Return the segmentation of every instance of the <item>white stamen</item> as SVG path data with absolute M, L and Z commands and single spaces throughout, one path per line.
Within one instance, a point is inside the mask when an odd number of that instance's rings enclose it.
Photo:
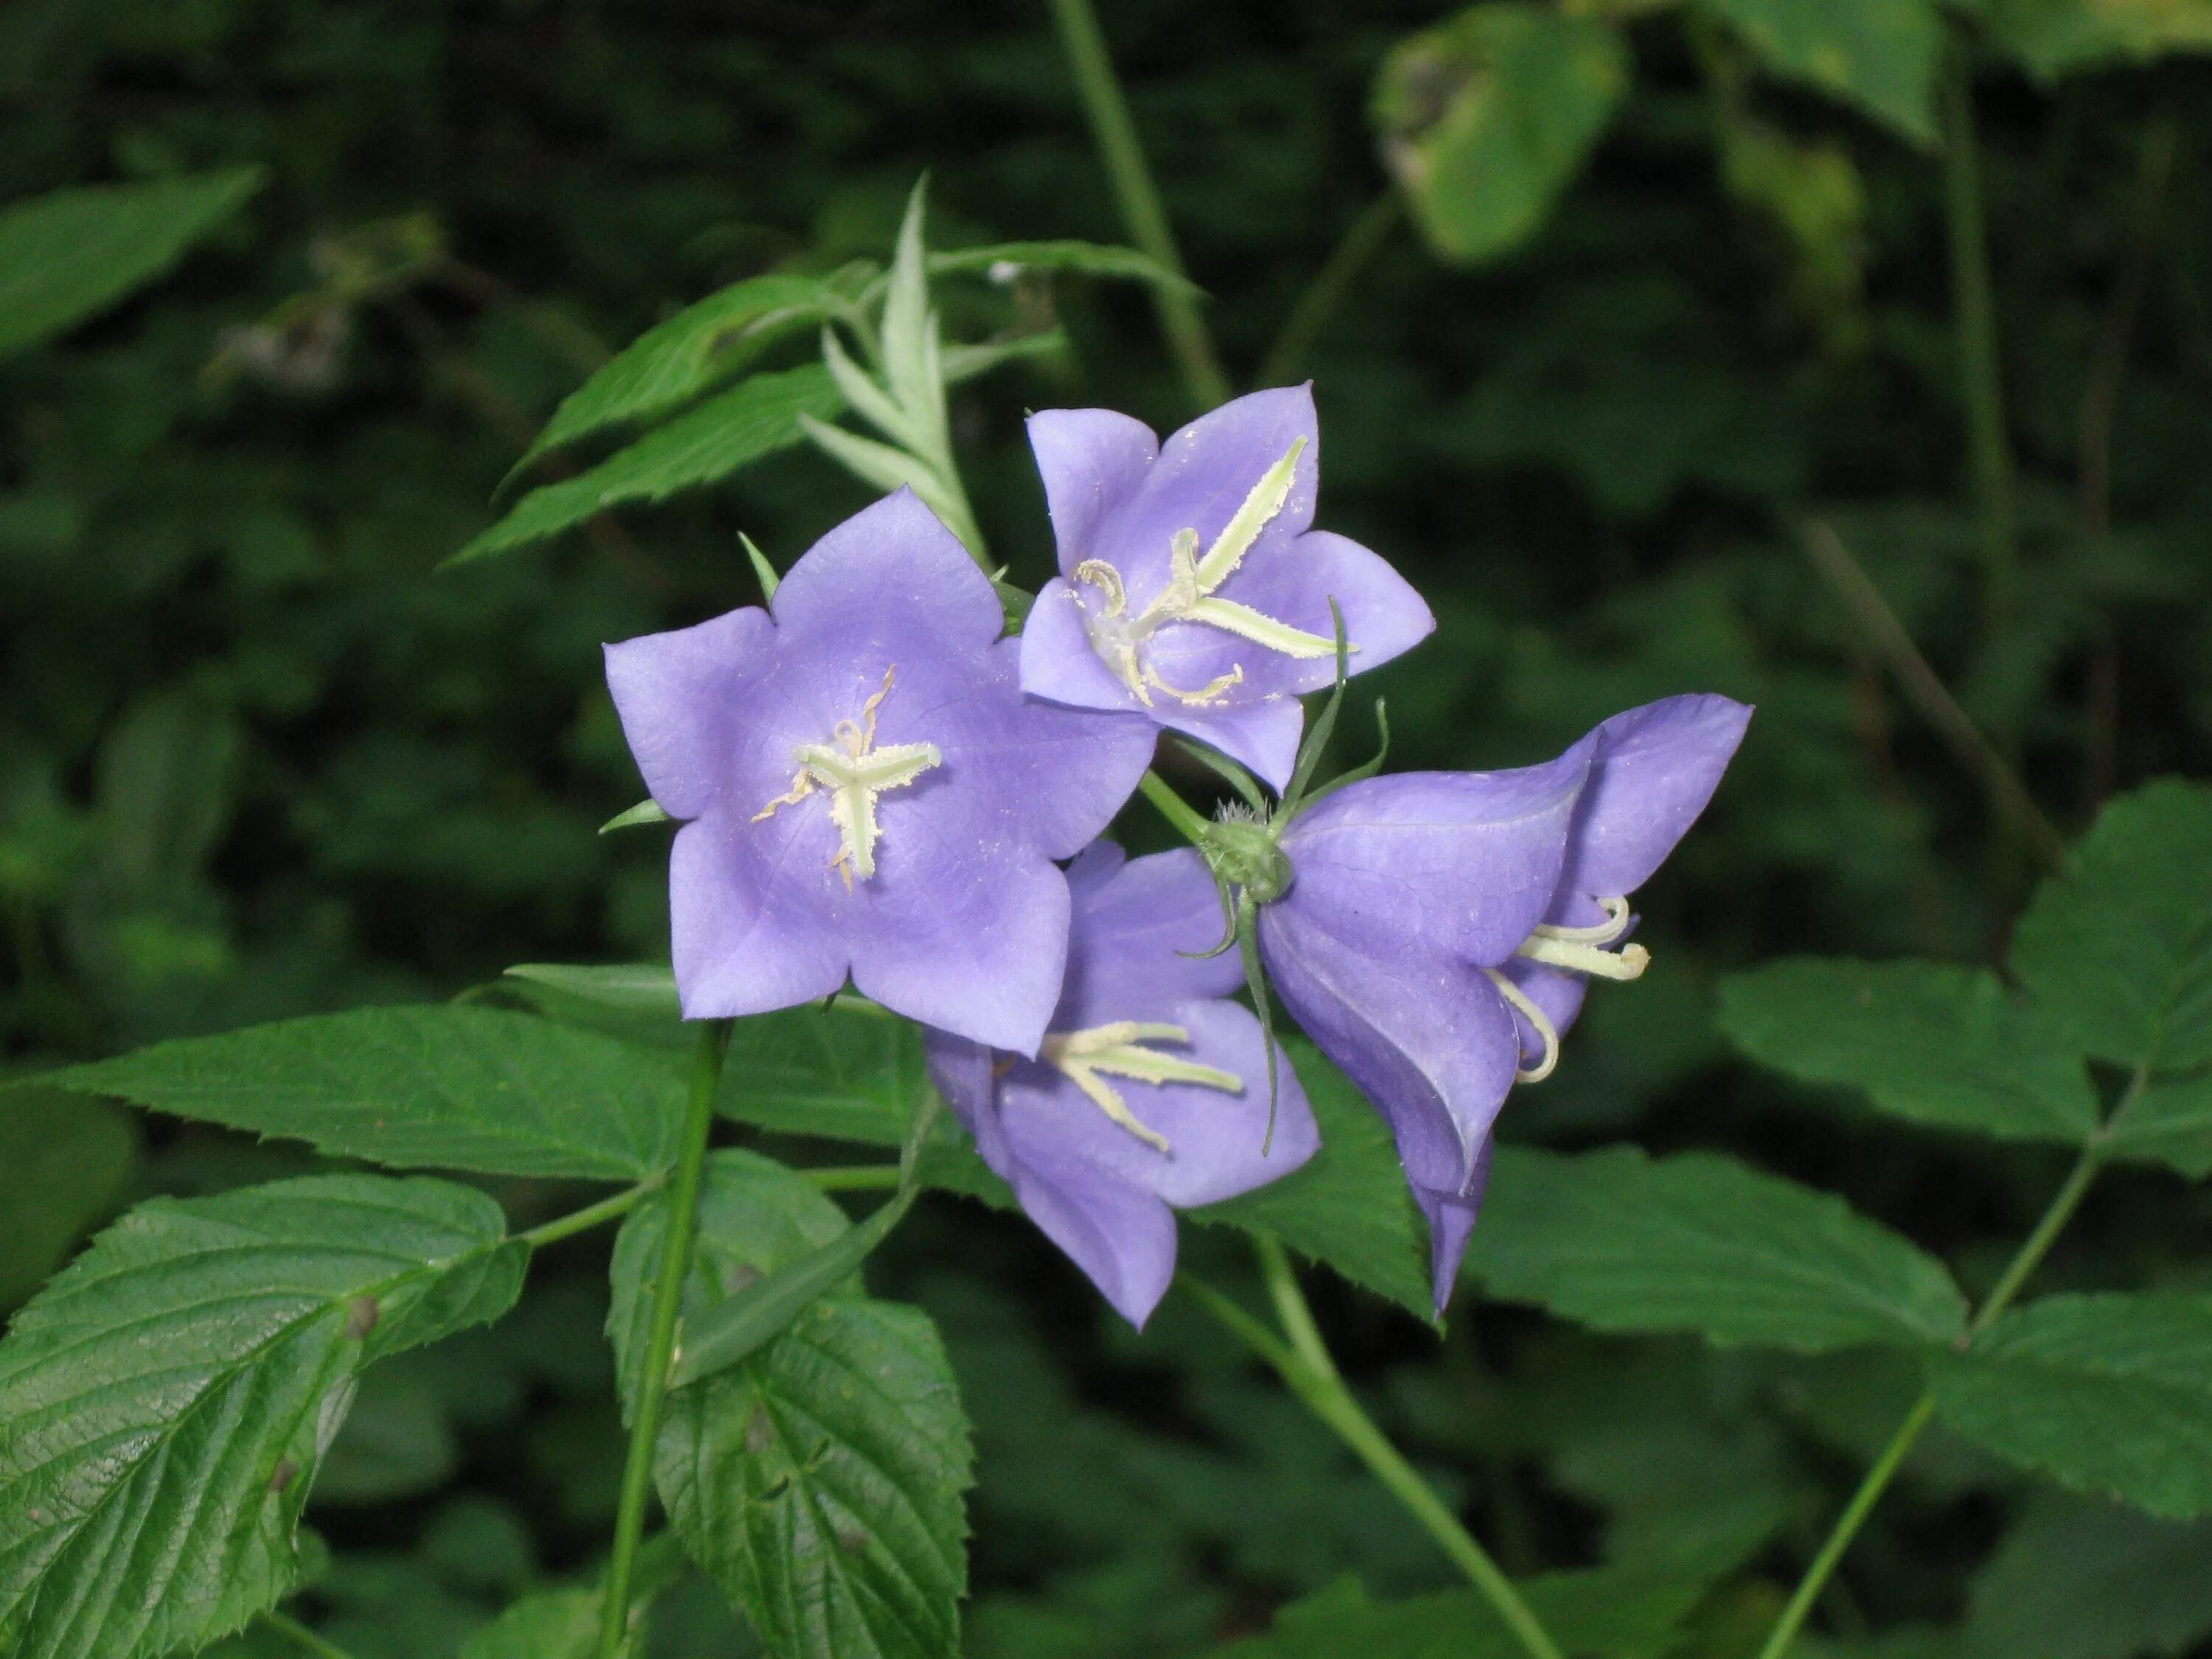
M 1496 969 L 1486 968 L 1482 970 L 1492 979 L 1506 1000 L 1534 1028 L 1544 1045 L 1543 1055 L 1535 1066 L 1516 1066 L 1516 1077 L 1521 1082 L 1534 1083 L 1547 1079 L 1555 1067 L 1559 1058 L 1560 1042 L 1557 1029 L 1541 1009 L 1505 975 Z
M 1516 950 L 1519 955 L 1564 969 L 1626 982 L 1641 977 L 1651 958 L 1645 946 L 1632 943 L 1617 950 L 1607 949 L 1626 932 L 1633 918 L 1626 897 L 1610 896 L 1597 900 L 1607 914 L 1606 922 L 1585 927 L 1539 924 Z
M 1189 1035 L 1184 1028 L 1169 1024 L 1121 1021 L 1046 1036 L 1039 1057 L 1064 1073 L 1113 1122 L 1164 1154 L 1172 1150 L 1166 1138 L 1140 1121 L 1105 1077 L 1105 1073 L 1153 1084 L 1185 1083 L 1241 1094 L 1243 1082 L 1237 1074 L 1155 1052 L 1146 1044 L 1158 1042 L 1188 1043 Z

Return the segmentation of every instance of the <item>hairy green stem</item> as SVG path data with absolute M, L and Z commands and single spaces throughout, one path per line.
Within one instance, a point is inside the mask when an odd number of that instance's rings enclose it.
M 1426 1531 L 1487 1601 L 1532 1659 L 1563 1659 L 1562 1652 L 1509 1578 L 1481 1545 L 1358 1403 L 1328 1353 L 1286 1255 L 1274 1240 L 1255 1238 L 1263 1279 L 1288 1339 L 1279 1336 L 1221 1293 L 1187 1275 L 1178 1280 L 1228 1330 L 1275 1370 L 1300 1401 L 1340 1437 Z
M 644 1196 L 661 1185 L 662 1177 L 655 1177 L 574 1212 L 551 1219 L 520 1235 L 520 1241 L 534 1251 L 626 1215 Z
M 295 1646 L 322 1659 L 351 1659 L 345 1651 L 289 1615 L 272 1608 L 260 1614 L 263 1622 Z
M 1849 1547 L 1935 1414 L 1937 1401 L 1932 1390 L 1922 1394 L 1858 1486 L 1811 1563 L 1759 1652 L 1759 1659 L 1783 1659 Z M 2076 1212 L 2102 1165 L 2102 1144 L 2094 1143 L 2082 1152 L 2074 1168 L 1968 1325 L 1967 1342 L 1987 1329 L 2008 1308 Z M 2147 1067 L 2132 1080 L 2126 1098 L 2131 1100 L 2148 1076 Z
M 1139 781 L 1139 788 L 1148 800 L 1166 817 L 1173 826 L 1194 845 L 1200 843 L 1212 828 L 1206 818 L 1187 802 L 1157 773 L 1148 770 Z
M 1943 149 L 1958 353 L 1976 498 L 1986 619 L 1993 627 L 2008 617 L 2017 595 L 2018 556 L 2011 456 L 2005 429 L 1997 331 L 1972 99 L 1972 70 L 1965 45 L 1954 40 L 1942 79 Z
M 1297 374 L 1320 331 L 1397 226 L 1401 214 L 1401 201 L 1395 189 L 1385 192 L 1362 211 L 1299 298 L 1261 368 L 1257 384 L 1263 387 L 1285 385 Z
M 1161 265 L 1181 276 L 1184 268 L 1091 0 L 1050 0 L 1057 27 L 1127 231 L 1138 246 Z M 1191 397 L 1207 408 L 1228 399 L 1232 391 L 1193 295 L 1188 290 L 1155 286 L 1152 295 L 1163 330 Z
M 598 1659 L 618 1659 L 627 1634 L 631 1585 L 651 1486 L 653 1455 L 672 1358 L 684 1280 L 688 1271 L 719 1076 L 732 1031 L 730 1020 L 713 1020 L 702 1025 L 694 1065 L 659 1275 L 653 1294 L 647 1343 L 640 1361 L 636 1395 L 612 1549 L 603 1591 Z

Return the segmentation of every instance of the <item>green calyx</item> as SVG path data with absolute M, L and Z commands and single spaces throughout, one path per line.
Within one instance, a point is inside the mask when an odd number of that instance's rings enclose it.
M 1243 809 L 1230 806 L 1206 830 L 1199 848 L 1218 882 L 1246 894 L 1258 905 L 1274 902 L 1289 889 L 1293 877 L 1291 863 L 1278 842 L 1278 822 L 1254 816 Z

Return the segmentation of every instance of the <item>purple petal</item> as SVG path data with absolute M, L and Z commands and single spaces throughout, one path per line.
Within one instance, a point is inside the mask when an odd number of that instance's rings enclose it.
M 1176 1224 L 1169 1206 L 1155 1195 L 1079 1160 L 1046 1153 L 1036 1161 L 1019 1160 L 1006 1175 L 1026 1215 L 1091 1278 L 1109 1304 L 1140 1329 L 1171 1282 L 1176 1255 Z
M 781 635 L 809 649 L 854 649 L 882 633 L 901 641 L 925 635 L 937 641 L 939 650 L 982 649 L 1004 629 L 1004 608 L 990 583 L 959 541 L 909 489 L 901 489 L 842 523 L 821 538 L 782 579 L 770 606 Z
M 1323 639 L 1333 639 L 1335 628 L 1328 601 L 1334 597 L 1343 614 L 1347 641 L 1358 648 L 1348 656 L 1347 669 L 1355 676 L 1391 661 L 1435 631 L 1435 617 L 1417 592 L 1382 556 L 1339 534 L 1310 531 L 1264 560 L 1249 559 L 1219 589 L 1219 595 Z M 1334 657 L 1297 659 L 1236 641 L 1249 693 L 1306 694 L 1324 689 L 1334 682 Z M 1166 629 L 1155 660 L 1166 663 Z M 1176 631 L 1210 632 L 1182 625 Z
M 1272 911 L 1295 910 L 1307 927 L 1356 945 L 1387 961 L 1396 952 L 1418 963 L 1430 956 L 1483 965 L 1505 962 L 1544 915 L 1558 888 L 1576 803 L 1589 769 L 1595 739 L 1587 738 L 1551 763 L 1499 773 L 1404 773 L 1360 781 L 1327 797 L 1294 823 L 1280 842 L 1295 871 L 1292 887 Z
M 1129 800 L 1153 757 L 1158 728 L 1142 717 L 1065 707 L 1022 695 L 1019 685 L 1020 642 L 1006 639 L 990 649 L 990 684 L 956 709 L 960 761 L 971 775 L 987 774 L 999 802 L 1025 836 L 1054 859 L 1073 857 L 1100 834 Z M 955 744 L 939 738 L 951 768 Z
M 728 1018 L 769 1012 L 828 995 L 845 982 L 848 959 L 843 942 L 823 928 L 804 898 L 785 888 L 774 868 L 761 868 L 741 827 L 720 813 L 679 830 L 671 854 L 670 891 L 672 961 L 684 1018 Z
M 1486 1140 L 1478 1156 L 1473 1175 L 1462 1192 L 1449 1192 L 1414 1187 L 1414 1197 L 1431 1227 L 1432 1292 L 1437 1313 L 1441 1318 L 1455 1286 L 1490 1176 L 1492 1142 Z
M 1455 1191 L 1463 1187 L 1518 1069 L 1522 1048 L 1509 1006 L 1480 968 L 1431 951 L 1407 949 L 1386 935 L 1354 946 L 1315 924 L 1287 898 L 1260 910 L 1260 945 L 1270 981 L 1301 1027 L 1360 1089 L 1392 1126 L 1401 1162 L 1414 1186 Z
M 1209 708 L 1188 708 L 1164 702 L 1153 712 L 1160 723 L 1197 738 L 1249 769 L 1279 793 L 1287 787 L 1295 768 L 1297 752 L 1304 728 L 1304 708 L 1292 698 L 1285 696 L 1240 705 L 1232 704 Z
M 925 1030 L 925 1054 L 927 1075 L 974 1139 L 980 1156 L 993 1170 L 1005 1176 L 1014 1158 L 1006 1141 L 997 1106 L 998 1054 L 990 1048 L 936 1029 Z
M 1310 1158 L 1319 1143 L 1318 1130 L 1302 1085 L 1279 1047 L 1274 1132 L 1269 1139 L 1266 1051 L 1257 1018 L 1237 1003 L 1199 999 L 1163 1011 L 1190 1034 L 1188 1044 L 1158 1044 L 1160 1052 L 1229 1072 L 1243 1080 L 1237 1094 L 1191 1083 L 1157 1085 L 1125 1079 L 1109 1079 L 1136 1118 L 1170 1143 L 1165 1153 L 1113 1122 L 1064 1075 L 1043 1065 L 1018 1065 L 1000 1086 L 1000 1109 L 1006 1140 L 1017 1159 L 1040 1164 L 1073 1158 L 1181 1208 L 1220 1201 L 1288 1175 Z
M 1168 579 L 1170 548 L 1178 530 L 1196 530 L 1201 550 L 1211 545 L 1263 477 L 1302 438 L 1304 443 L 1284 507 L 1265 529 L 1246 558 L 1262 562 L 1310 526 L 1315 510 L 1319 457 L 1317 419 L 1309 386 L 1249 393 L 1212 410 L 1169 437 L 1133 492 L 1115 501 L 1097 521 L 1091 555 L 1115 565 L 1127 586 L 1132 610 L 1142 611 Z
M 1589 983 L 1585 975 L 1554 968 L 1517 954 L 1500 969 L 1550 1021 L 1556 1035 L 1564 1036 L 1577 1019 Z M 1576 927 L 1593 926 L 1606 920 L 1605 909 L 1589 896 L 1568 891 L 1556 900 L 1543 919 L 1547 923 Z M 1546 1046 L 1540 1033 L 1522 1012 L 1514 1011 L 1527 1061 L 1533 1066 L 1542 1058 Z M 1625 940 L 1633 931 L 1633 920 L 1621 937 Z
M 1070 575 L 1080 562 L 1092 556 L 1102 518 L 1137 490 L 1158 450 L 1156 436 L 1149 428 L 1125 415 L 1104 409 L 1043 410 L 1029 417 L 1028 434 L 1044 486 L 1062 573 Z
M 1602 896 L 1632 894 L 1658 868 L 1709 801 L 1745 732 L 1753 709 L 1723 696 L 1703 694 L 1668 698 L 1615 715 L 1595 729 L 1600 745 L 1577 817 L 1565 880 L 1571 891 Z
M 605 646 L 606 678 L 629 746 L 655 802 L 674 818 L 695 818 L 714 805 L 728 778 L 732 713 L 770 665 L 774 631 L 766 611 L 749 606 L 684 629 Z
M 1019 649 L 1020 684 L 1024 693 L 1075 708 L 1140 713 L 1143 706 L 1098 653 L 1090 635 L 1084 601 L 1069 582 L 1056 579 L 1045 584 L 1024 624 Z
M 1207 951 L 1222 939 L 1224 925 L 1218 892 L 1199 854 L 1188 848 L 1121 863 L 1118 849 L 1095 842 L 1068 872 L 1073 905 L 1067 975 L 1051 1029 L 1069 1031 L 1120 1020 L 1170 1020 L 1171 1008 L 1190 999 L 1230 996 L 1244 983 L 1242 967 L 1234 951 L 1206 958 L 1184 954 Z M 1092 849 L 1111 848 L 1112 864 Z

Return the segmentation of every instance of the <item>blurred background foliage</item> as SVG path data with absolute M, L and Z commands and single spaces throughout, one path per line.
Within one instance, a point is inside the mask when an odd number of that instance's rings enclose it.
M 1911 1231 L 1982 1289 L 2063 1170 L 2059 1153 L 1907 1133 L 1732 1062 L 1712 1029 L 1714 974 L 1788 950 L 1992 960 L 2035 869 L 2033 836 L 1999 813 L 1899 678 L 1884 604 L 2065 834 L 2118 787 L 2212 763 L 2212 62 L 2203 0 L 1719 0 L 1477 8 L 1310 0 L 1198 7 L 1126 0 L 1106 27 L 1223 361 L 1238 385 L 1314 376 L 1326 441 L 1324 521 L 1383 550 L 1432 600 L 1439 638 L 1381 674 L 1400 766 L 1490 767 L 1536 759 L 1622 705 L 1687 689 L 1726 691 L 1761 710 L 1719 803 L 1645 899 L 1660 971 L 1599 999 L 1556 1079 L 1515 1098 L 1509 1138 L 1737 1148 Z M 665 948 L 661 842 L 592 833 L 640 793 L 599 676 L 599 644 L 750 599 L 740 528 L 783 566 L 867 495 L 811 450 L 501 558 L 431 573 L 500 516 L 492 495 L 560 398 L 641 329 L 726 282 L 883 256 L 915 174 L 930 172 L 933 243 L 1125 235 L 1048 12 L 1032 4 L 515 0 L 17 0 L 0 13 L 0 203 L 77 185 L 258 167 L 167 280 L 70 333 L 0 360 L 0 1024 L 10 1070 L 296 1012 L 454 994 L 516 961 L 644 958 Z M 1351 1572 L 1379 1596 L 1448 1584 L 1447 1564 L 1320 1429 L 1175 1299 L 1139 1338 L 1018 1221 L 937 1199 L 879 1258 L 879 1289 L 922 1301 L 946 1331 L 980 1435 L 972 1654 L 1074 1659 L 1198 1652 Z M 1327 1285 L 1322 1310 L 1361 1389 L 1514 1571 L 1716 1543 L 1745 1565 L 1696 1615 L 1686 1653 L 1746 1653 L 1913 1387 L 1888 1361 L 1796 1359 L 1574 1334 L 1464 1293 L 1446 1336 Z M 514 1317 L 374 1372 L 315 1496 L 324 1631 L 361 1659 L 445 1656 L 520 1587 L 580 1565 L 611 1516 L 621 1452 L 602 1343 L 605 1240 L 561 1247 Z M 1835 1651 L 2106 1659 L 2212 1650 L 2212 1534 L 2051 1495 L 1941 1437 L 1927 1442 L 1822 1608 Z M 943 292 L 956 337 L 1063 326 L 1068 341 L 960 392 L 955 434 L 984 530 L 1018 582 L 1042 578 L 1051 548 L 1019 423 L 1024 407 L 1103 403 L 1170 427 L 1195 411 L 1139 286 L 1031 278 Z M 89 1226 L 147 1192 L 207 1192 L 301 1166 L 306 1156 L 24 1092 L 0 1116 L 0 1305 L 19 1301 Z M 2115 1172 L 2046 1272 L 2048 1285 L 2206 1285 L 2212 1202 L 2168 1173 Z M 1953 283 L 1961 159 L 1978 153 L 2003 413 L 1978 450 Z M 746 1638 L 696 1585 L 664 1605 L 657 1654 L 743 1654 Z M 1194 1229 L 1185 1249 L 1225 1281 L 1244 1269 Z M 1847 567 L 1807 557 L 1811 524 L 1831 526 Z M 506 1183 L 511 1206 L 550 1212 L 563 1196 Z

